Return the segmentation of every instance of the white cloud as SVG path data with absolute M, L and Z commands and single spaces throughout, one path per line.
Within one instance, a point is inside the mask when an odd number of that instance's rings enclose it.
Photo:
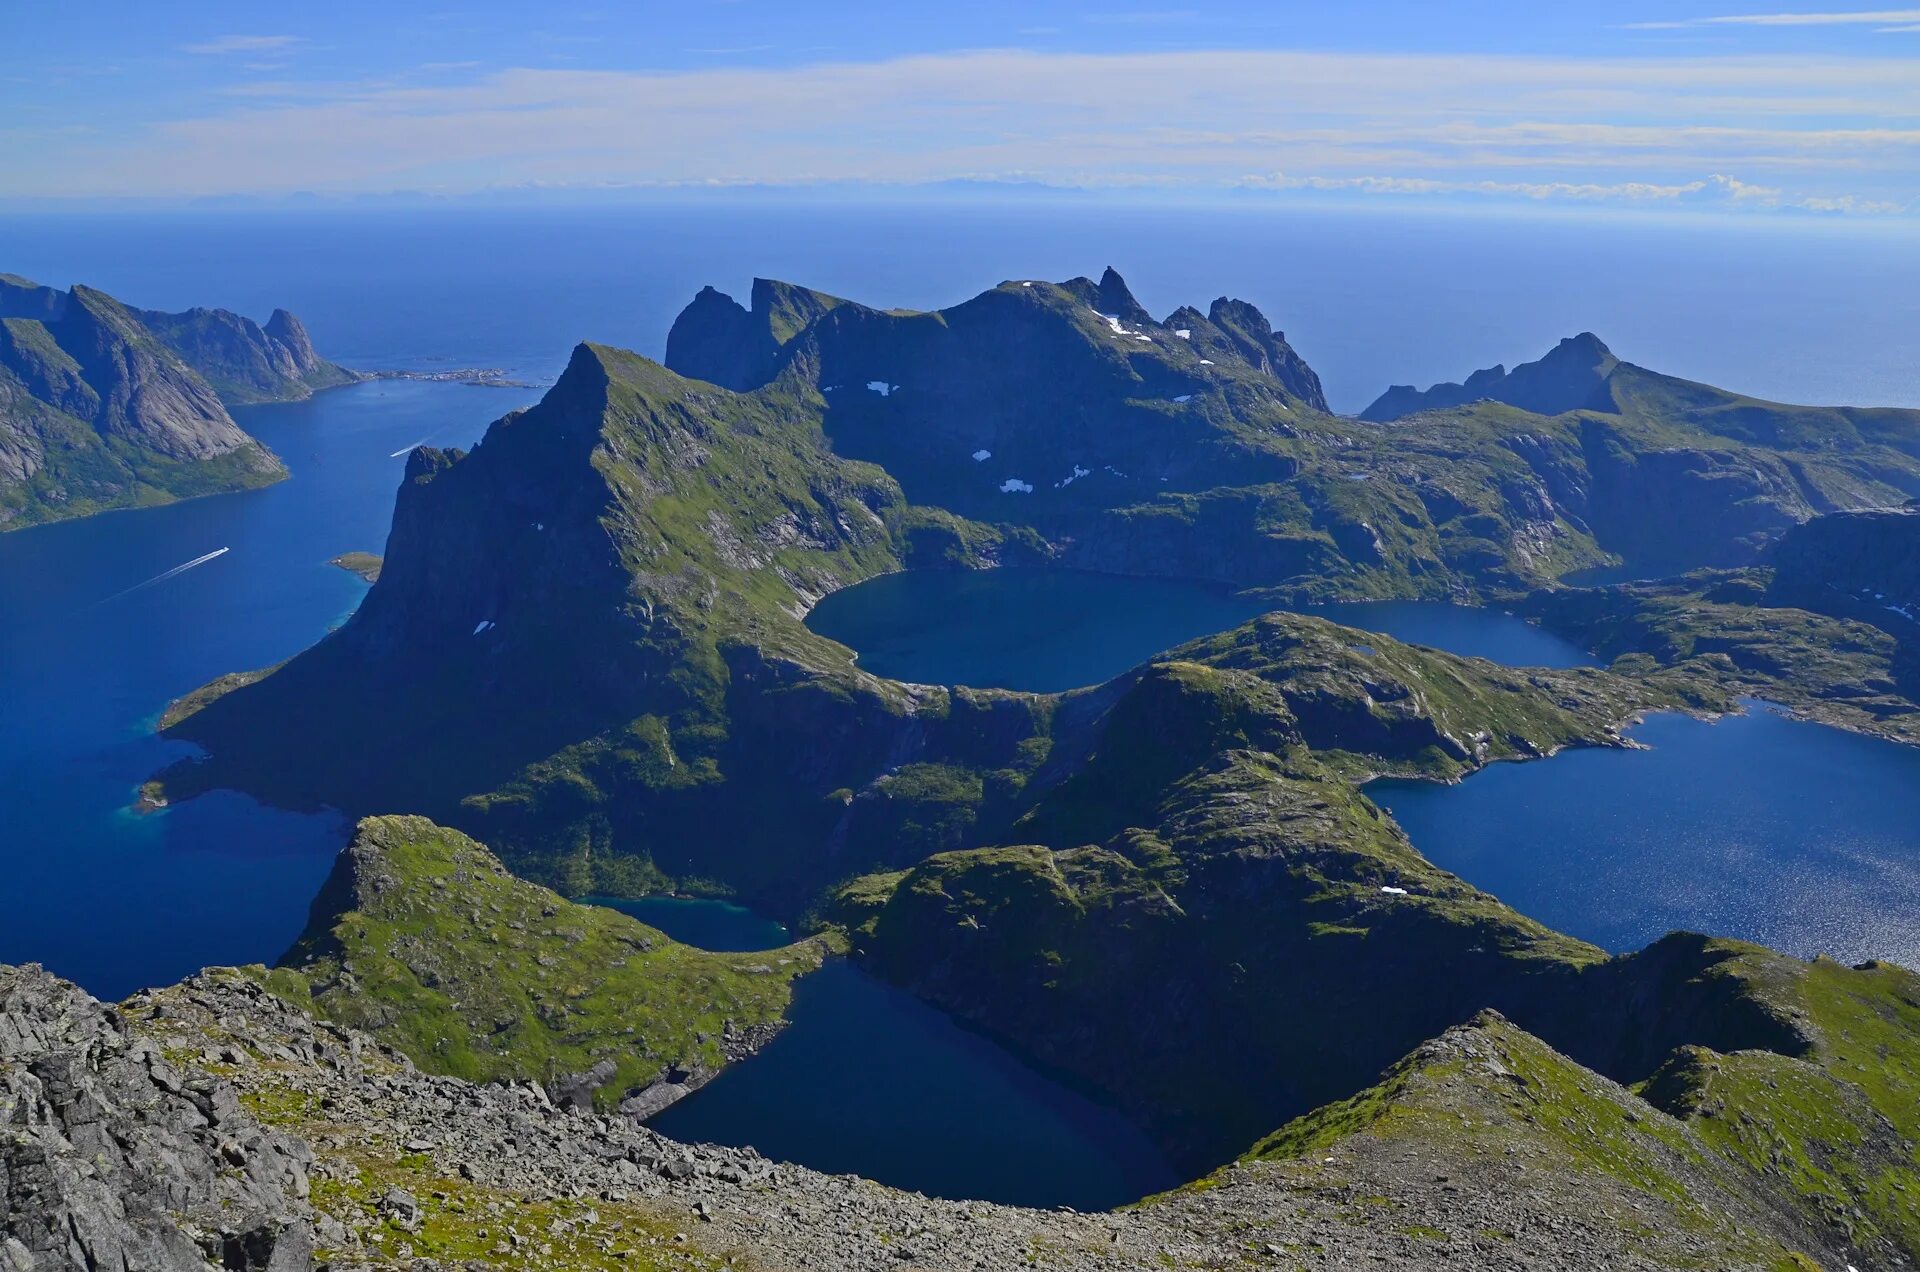
M 180 46 L 182 51 L 200 55 L 222 55 L 240 53 L 257 53 L 283 50 L 302 43 L 301 37 L 289 35 L 253 35 L 235 34 L 218 37 L 208 41 Z
M 1721 173 L 1682 183 L 1666 184 L 1639 182 L 1597 183 L 1476 180 L 1448 180 L 1376 175 L 1346 177 L 1300 176 L 1276 173 L 1246 177 L 1241 186 L 1249 189 L 1335 191 L 1383 195 L 1421 195 L 1456 194 L 1518 197 L 1537 201 L 1570 200 L 1586 202 L 1681 203 L 1715 203 L 1836 213 L 1891 214 L 1906 211 L 1905 205 L 1891 201 L 1862 199 L 1854 196 L 1818 197 L 1792 197 L 1780 188 L 1752 183 Z
M 725 66 L 677 72 L 511 69 L 375 82 L 264 81 L 213 88 L 203 111 L 61 147 L 0 144 L 14 195 L 88 196 L 415 190 L 454 193 L 497 187 L 936 182 L 963 178 L 1148 189 L 1230 189 L 1249 172 L 1311 174 L 1317 179 L 1429 182 L 1429 194 L 1558 190 L 1685 187 L 1716 171 L 1780 191 L 1780 207 L 1799 199 L 1911 203 L 1920 195 L 1920 81 L 1909 58 L 1552 58 L 1235 51 L 1072 54 L 990 50 L 772 68 Z
M 1872 25 L 1890 23 L 1920 23 L 1920 9 L 1838 12 L 1793 12 L 1713 16 L 1674 20 L 1648 21 L 1622 24 L 1623 29 L 1656 30 L 1720 26 L 1797 27 L 1848 25 Z

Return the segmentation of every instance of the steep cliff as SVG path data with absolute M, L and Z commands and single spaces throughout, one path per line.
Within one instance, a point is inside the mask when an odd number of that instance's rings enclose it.
M 227 310 L 195 308 L 179 314 L 144 309 L 135 313 L 151 332 L 204 377 L 228 405 L 300 399 L 319 389 L 355 382 L 362 377 L 319 357 L 302 322 L 284 309 L 276 309 L 264 326 Z
M 8 274 L 0 277 L 0 530 L 114 508 L 265 485 L 286 475 L 277 459 L 239 428 L 226 409 L 229 404 L 304 396 L 315 388 L 351 381 L 355 376 L 317 358 L 299 321 L 279 310 L 265 329 L 225 311 L 195 310 L 180 316 L 133 310 L 99 291 L 79 285 L 63 293 Z

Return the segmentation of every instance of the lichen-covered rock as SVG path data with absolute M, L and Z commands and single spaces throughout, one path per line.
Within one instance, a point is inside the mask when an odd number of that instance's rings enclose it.
M 312 1266 L 313 1214 L 307 1204 L 310 1151 L 299 1139 L 263 1127 L 242 1107 L 234 1087 L 183 1060 L 172 1060 L 152 1038 L 131 1032 L 122 1014 L 36 967 L 0 967 L 0 1267 L 12 1272 L 110 1268 L 202 1272 L 210 1265 L 249 1272 L 297 1272 Z

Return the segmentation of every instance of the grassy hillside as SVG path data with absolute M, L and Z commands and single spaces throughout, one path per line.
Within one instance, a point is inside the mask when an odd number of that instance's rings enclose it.
M 430 1071 L 478 1081 L 535 1077 L 568 1097 L 609 1107 L 670 1073 L 680 1085 L 709 1076 L 767 1040 L 783 1023 L 793 979 L 817 968 L 827 952 L 818 940 L 764 953 L 718 954 L 687 947 L 613 909 L 568 902 L 548 890 L 517 880 L 478 842 L 415 816 L 363 820 L 317 900 L 307 932 L 266 979 L 270 987 L 325 1018 L 370 1032 Z

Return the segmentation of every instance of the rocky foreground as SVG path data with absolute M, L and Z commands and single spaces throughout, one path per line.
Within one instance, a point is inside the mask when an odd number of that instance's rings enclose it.
M 0 968 L 0 1265 L 7 1272 L 76 1268 L 178 1269 L 435 1268 L 1096 1269 L 1181 1267 L 1559 1269 L 1843 1267 L 1848 1255 L 1749 1199 L 1686 1128 L 1489 1013 L 1419 1049 L 1374 1090 L 1298 1122 L 1248 1158 L 1191 1187 L 1112 1214 L 1087 1215 L 925 1199 L 851 1177 L 828 1177 L 737 1150 L 675 1144 L 624 1118 L 561 1108 L 535 1083 L 481 1085 L 422 1073 L 400 1054 L 355 1031 L 318 1020 L 263 988 L 257 970 L 217 970 L 111 1008 L 37 967 Z

